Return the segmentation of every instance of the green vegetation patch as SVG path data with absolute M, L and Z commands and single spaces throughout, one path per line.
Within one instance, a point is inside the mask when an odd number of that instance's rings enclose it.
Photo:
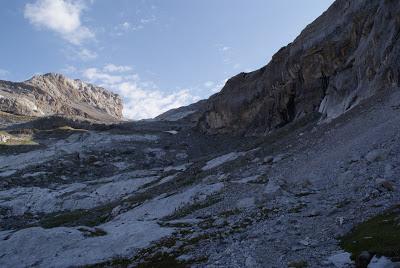
M 219 194 L 217 194 L 209 196 L 206 200 L 200 202 L 196 202 L 183 207 L 173 213 L 173 214 L 166 217 L 162 220 L 169 221 L 174 220 L 186 217 L 186 216 L 190 215 L 195 212 L 202 209 L 207 208 L 223 200 L 222 199 L 222 198 L 217 195 Z
M 342 248 L 348 252 L 352 253 L 352 258 L 355 259 L 363 250 L 381 256 L 396 258 L 400 258 L 400 206 L 398 206 L 382 214 L 372 218 L 357 226 L 348 234 L 341 238 L 340 244 Z
M 293 261 L 295 262 L 290 262 L 288 265 L 289 268 L 304 268 L 308 267 L 308 263 L 305 261 Z
M 138 268 L 183 268 L 188 267 L 190 266 L 186 264 L 177 260 L 175 256 L 166 254 L 165 253 L 161 253 L 155 255 L 141 263 L 136 266 Z
M 102 229 L 98 228 L 94 228 L 93 230 L 84 228 L 77 229 L 83 233 L 85 237 L 96 237 L 103 236 L 107 235 L 107 232 Z
M 114 206 L 110 205 L 106 205 L 89 210 L 79 210 L 57 213 L 47 215 L 41 220 L 39 225 L 45 228 L 51 228 L 65 226 L 63 227 L 86 226 L 93 227 L 101 224 L 106 222 L 109 218 L 109 216 Z
M 6 137 L 6 140 L 1 142 L 0 140 L 0 145 L 6 146 L 19 145 L 37 145 L 37 143 L 32 140 L 32 136 L 30 135 L 17 135 L 19 136 L 12 135 L 5 131 L 0 131 L 0 136 L 2 136 Z

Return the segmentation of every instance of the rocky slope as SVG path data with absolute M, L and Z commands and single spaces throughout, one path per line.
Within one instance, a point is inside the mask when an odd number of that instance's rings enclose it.
M 337 0 L 323 15 L 305 29 L 295 41 L 282 49 L 274 56 L 268 65 L 254 72 L 240 74 L 229 80 L 221 92 L 211 97 L 202 111 L 199 126 L 206 133 L 215 133 L 262 134 L 316 112 L 321 113 L 322 117 L 330 119 L 337 117 L 355 106 L 363 100 L 379 91 L 400 86 L 400 71 L 398 59 L 400 55 L 400 1 L 362 0 Z
M 206 101 L 168 112 L 153 120 L 103 124 L 56 116 L 38 118 L 0 112 L 0 267 L 146 267 L 165 268 L 197 267 L 300 268 L 304 267 L 351 268 L 397 268 L 400 264 L 400 88 L 384 75 L 385 61 L 377 62 L 377 71 L 368 83 L 360 73 L 368 64 L 362 65 L 359 61 L 365 58 L 363 49 L 359 55 L 351 48 L 360 41 L 342 40 L 350 29 L 356 29 L 354 36 L 358 36 L 357 16 L 351 18 L 347 26 L 343 21 L 358 13 L 375 22 L 369 29 L 380 28 L 378 21 L 385 21 L 388 30 L 379 34 L 389 37 L 399 6 L 396 1 L 337 1 L 322 17 L 304 31 L 300 39 L 280 52 L 264 70 L 233 78 L 221 93 Z M 287 93 L 284 84 L 276 83 L 272 89 L 263 88 L 280 75 L 286 79 L 294 72 L 270 66 L 284 66 L 288 59 L 300 61 L 302 67 L 291 81 L 295 83 Z M 350 63 L 359 67 L 355 80 L 350 79 L 355 67 L 341 68 L 348 52 L 357 55 Z M 307 57 L 311 44 L 325 44 L 328 39 L 333 43 Z M 384 51 L 371 51 L 372 61 L 396 52 L 396 46 L 388 54 Z M 369 44 L 371 49 L 393 42 L 389 39 L 379 39 Z M 318 65 L 317 55 L 329 56 L 333 57 Z M 221 107 L 222 97 L 226 98 L 226 111 Z M 288 52 L 297 54 L 297 58 L 285 57 Z M 362 39 L 372 35 L 365 29 Z M 322 121 L 318 110 L 329 119 Z M 264 134 L 256 137 L 236 134 Z M 224 135 L 204 135 L 203 131 Z M 347 41 L 350 48 L 341 51 Z M 261 114 L 255 116 L 252 106 Z M 359 97 L 353 101 L 352 92 Z M 332 20 L 333 15 L 343 14 Z
M 0 149 L 0 267 L 282 267 L 356 267 L 351 255 L 357 260 L 372 261 L 389 265 L 372 267 L 398 267 L 392 262 L 399 260 L 400 234 L 400 210 L 396 209 L 400 203 L 400 112 L 400 95 L 397 89 L 383 92 L 329 123 L 319 124 L 315 121 L 284 127 L 273 134 L 258 139 L 224 135 L 206 136 L 193 130 L 189 124 L 178 121 L 151 121 L 102 126 L 89 125 L 75 121 L 73 127 L 58 127 L 53 124 L 53 118 L 41 118 L 38 123 L 20 124 L 3 129 L 0 134 L 3 138 Z M 366 223 L 352 232 L 352 228 L 369 219 Z M 365 224 L 373 226 L 365 229 Z
M 0 81 L 0 111 L 16 115 L 34 116 L 37 117 L 55 115 L 75 116 L 102 121 L 116 121 L 122 119 L 122 101 L 119 96 L 99 87 L 77 80 L 68 79 L 62 75 L 49 73 L 49 74 L 35 76 L 29 80 L 21 83 L 16 83 L 5 81 Z

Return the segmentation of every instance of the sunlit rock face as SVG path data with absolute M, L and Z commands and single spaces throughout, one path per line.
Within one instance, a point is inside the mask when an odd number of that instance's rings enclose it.
M 199 128 L 208 133 L 227 133 L 231 132 L 244 134 L 264 133 L 316 112 L 322 114 L 323 118 L 331 119 L 337 117 L 380 90 L 399 86 L 400 73 L 398 60 L 399 54 L 400 2 L 375 0 L 369 1 L 358 0 L 354 1 L 338 0 L 320 17 L 306 28 L 296 40 L 276 53 L 268 65 L 254 72 L 240 74 L 230 79 L 221 92 L 211 97 L 206 105 L 199 123 Z
M 37 116 L 46 116 L 56 114 L 70 116 L 76 116 L 103 121 L 114 121 L 122 119 L 122 101 L 119 96 L 104 89 L 78 80 L 73 80 L 58 74 L 49 73 L 49 74 L 35 76 L 29 80 L 21 83 L 16 83 L 5 81 L 0 81 L 0 111 L 18 115 Z

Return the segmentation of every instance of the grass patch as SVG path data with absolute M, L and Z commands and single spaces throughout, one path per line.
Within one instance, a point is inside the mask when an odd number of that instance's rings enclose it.
M 398 259 L 400 258 L 400 206 L 397 207 L 377 216 L 372 218 L 357 226 L 348 234 L 341 238 L 340 245 L 345 251 L 352 253 L 352 258 L 354 259 L 363 251 L 367 251 L 373 254 Z
M 176 259 L 176 257 L 174 256 L 163 253 L 158 253 L 160 254 L 156 254 L 149 259 L 145 260 L 144 262 L 140 263 L 135 267 L 139 268 L 184 268 L 189 267 L 188 265 L 183 263 Z
M 196 211 L 209 207 L 223 200 L 219 197 L 215 195 L 214 196 L 210 196 L 205 200 L 201 202 L 196 202 L 196 203 L 185 206 L 174 213 L 164 218 L 163 220 L 168 221 L 179 219 L 189 215 L 195 212 Z
M 19 122 L 30 121 L 36 118 L 36 117 L 31 116 L 19 115 L 9 113 L 1 111 L 0 112 L 0 117 L 7 120 L 7 121 L 12 122 Z
M 289 268 L 304 268 L 308 267 L 308 263 L 305 261 L 296 261 L 294 262 L 290 262 L 288 265 Z
M 81 267 L 84 268 L 99 268 L 112 267 L 123 268 L 128 267 L 132 264 L 132 260 L 128 258 L 115 258 L 113 260 L 101 263 L 90 265 L 86 265 Z
M 300 203 L 294 207 L 289 209 L 288 212 L 291 213 L 300 213 L 303 209 L 307 207 L 307 205 L 303 203 Z
M 110 205 L 106 205 L 88 210 L 78 210 L 58 213 L 47 215 L 40 221 L 39 225 L 45 228 L 52 228 L 64 226 L 68 227 L 81 226 L 86 226 L 93 227 L 101 224 L 106 222 L 109 218 L 109 216 L 114 206 Z
M 70 126 L 69 126 L 65 125 L 67 126 L 62 126 L 57 128 L 57 130 L 66 131 L 75 131 L 82 132 L 86 132 L 88 131 L 84 129 L 80 129 L 74 128 Z
M 77 229 L 83 233 L 85 237 L 96 237 L 103 236 L 107 235 L 107 232 L 99 228 L 94 228 L 93 230 L 84 228 Z
M 225 218 L 229 218 L 228 217 L 236 215 L 241 213 L 241 210 L 237 208 L 232 209 L 228 210 L 227 210 L 223 212 L 220 213 L 220 216 Z
M 352 202 L 352 200 L 347 199 L 342 201 L 341 201 L 336 204 L 336 208 L 338 208 L 338 209 L 346 207 L 346 206 L 351 204 Z
M 0 136 L 4 136 L 8 138 L 7 139 L 5 142 L 0 142 L 0 145 L 5 146 L 27 145 L 38 145 L 38 143 L 34 142 L 31 135 L 12 135 L 5 131 L 0 131 Z

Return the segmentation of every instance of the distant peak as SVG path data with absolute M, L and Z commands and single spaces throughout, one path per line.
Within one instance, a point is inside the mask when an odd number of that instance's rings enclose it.
M 63 74 L 55 73 L 49 72 L 51 73 L 40 74 L 36 74 L 30 79 L 29 80 L 37 79 L 50 78 L 66 78 Z

